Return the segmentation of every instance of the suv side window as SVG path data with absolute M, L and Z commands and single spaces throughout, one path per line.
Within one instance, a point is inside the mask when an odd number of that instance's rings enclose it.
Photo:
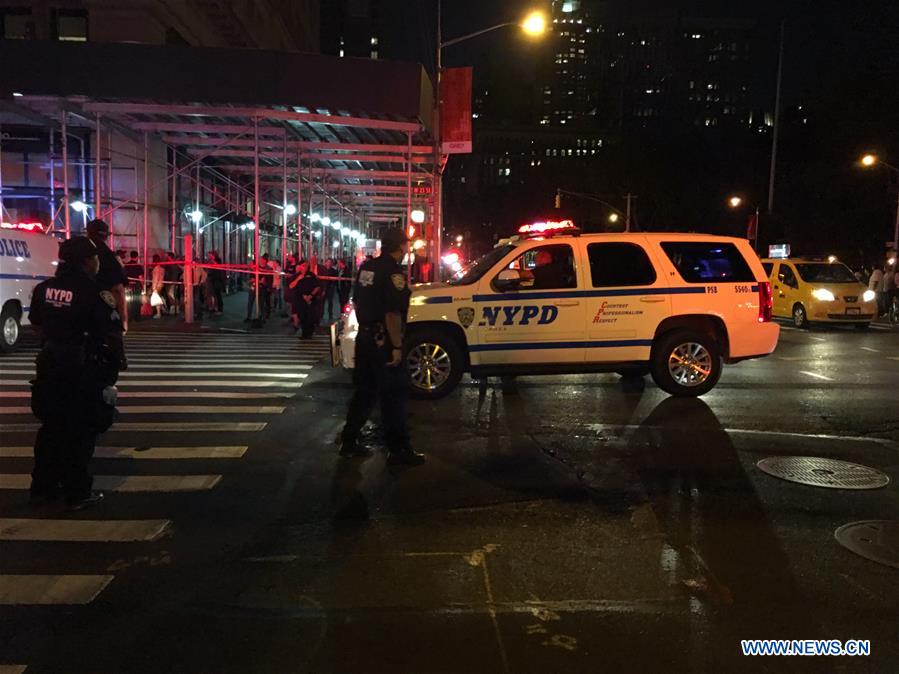
M 782 263 L 780 265 L 779 279 L 783 284 L 793 288 L 798 288 L 798 283 L 795 274 L 789 265 Z
M 574 262 L 574 255 L 571 246 L 564 244 L 553 244 L 532 248 L 514 260 L 507 268 L 519 270 L 523 281 L 521 289 L 540 290 L 577 288 L 577 280 Z
M 683 280 L 689 283 L 755 282 L 755 278 L 751 269 L 735 245 L 727 242 L 709 241 L 711 242 L 665 242 L 660 245 L 676 268 Z
M 651 285 L 657 280 L 656 272 L 644 249 L 637 244 L 622 242 L 612 242 L 610 243 L 591 243 L 587 247 L 593 287 L 646 286 Z
M 770 278 L 773 270 L 774 264 L 772 263 L 762 263 L 762 264 L 766 277 Z

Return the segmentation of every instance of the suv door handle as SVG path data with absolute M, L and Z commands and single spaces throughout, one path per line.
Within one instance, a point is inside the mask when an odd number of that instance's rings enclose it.
M 564 307 L 568 307 L 579 306 L 580 302 L 576 300 L 571 301 L 558 301 L 554 302 L 554 306 Z
M 653 296 L 645 296 L 640 298 L 640 301 L 646 303 L 659 303 L 667 301 L 664 297 Z

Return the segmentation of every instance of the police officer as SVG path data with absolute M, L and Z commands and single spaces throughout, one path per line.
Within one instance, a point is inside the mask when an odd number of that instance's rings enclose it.
M 32 410 L 42 424 L 37 434 L 34 450 L 35 459 L 31 488 L 31 502 L 37 504 L 55 500 L 61 488 L 69 510 L 79 510 L 103 499 L 102 493 L 92 491 L 92 478 L 87 468 L 94 452 L 96 436 L 110 427 L 115 412 L 114 387 L 119 370 L 125 366 L 122 345 L 122 322 L 112 292 L 100 290 L 95 278 L 100 266 L 97 247 L 86 237 L 75 237 L 60 244 L 59 255 L 61 263 L 54 277 L 37 285 L 33 291 L 29 318 L 42 337 L 42 348 L 36 360 L 37 374 L 32 384 Z
M 128 321 L 126 291 L 128 280 L 122 264 L 106 243 L 110 233 L 110 229 L 107 223 L 101 219 L 94 219 L 87 223 L 86 230 L 88 237 L 97 248 L 100 268 L 96 275 L 96 281 L 101 290 L 111 292 L 116 302 L 116 309 L 121 317 L 125 333 L 128 328 Z
M 359 327 L 355 348 L 355 366 L 353 376 L 355 391 L 349 406 L 339 454 L 344 457 L 362 457 L 371 455 L 371 450 L 357 444 L 360 432 L 377 400 L 381 402 L 381 420 L 389 453 L 388 464 L 418 465 L 424 462 L 425 456 L 412 450 L 406 424 L 406 406 L 408 395 L 406 375 L 401 366 L 403 336 L 411 291 L 407 285 L 405 273 L 399 263 L 404 255 L 408 239 L 401 230 L 388 230 L 381 238 L 381 257 L 364 262 L 357 275 L 353 295 Z

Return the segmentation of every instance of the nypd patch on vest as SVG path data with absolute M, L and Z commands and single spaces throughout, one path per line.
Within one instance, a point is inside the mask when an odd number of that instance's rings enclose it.
M 110 291 L 101 291 L 100 296 L 107 305 L 112 308 L 116 308 L 116 302 L 115 298 Z
M 404 275 L 400 274 L 392 274 L 391 277 L 392 282 L 396 289 L 400 291 L 404 290 L 406 286 L 406 279 Z

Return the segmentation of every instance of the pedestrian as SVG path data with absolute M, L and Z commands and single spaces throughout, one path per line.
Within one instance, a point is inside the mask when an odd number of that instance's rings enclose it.
M 271 298 L 273 283 L 270 258 L 268 252 L 262 255 L 262 261 L 260 265 L 260 277 L 259 281 L 260 285 L 260 310 L 263 320 L 268 320 L 271 313 Z
M 272 272 L 271 305 L 273 310 L 280 312 L 282 307 L 282 271 L 280 263 L 276 260 L 271 260 L 270 265 Z
M 199 319 L 203 319 L 204 309 L 206 305 L 205 292 L 207 284 L 208 275 L 206 269 L 200 263 L 193 265 L 193 276 L 192 280 L 193 286 L 192 291 L 195 318 Z
M 120 370 L 126 368 L 122 339 L 123 324 L 111 291 L 101 289 L 95 279 L 100 267 L 99 250 L 88 238 L 78 236 L 63 242 L 59 249 L 60 264 L 54 277 L 37 285 L 32 293 L 29 318 L 41 336 L 42 348 L 36 360 L 36 377 L 32 384 L 31 410 L 41 422 L 34 445 L 34 466 L 30 491 L 30 502 L 36 505 L 56 500 L 61 490 L 69 510 L 81 510 L 102 500 L 103 494 L 92 490 L 93 480 L 89 470 L 97 435 L 111 427 L 115 410 L 115 384 Z
M 358 444 L 359 435 L 375 404 L 379 400 L 388 453 L 388 464 L 420 465 L 426 458 L 412 449 L 406 423 L 408 388 L 406 375 L 401 365 L 403 337 L 411 293 L 401 263 L 408 240 L 403 230 L 393 229 L 385 232 L 381 238 L 382 245 L 380 257 L 364 263 L 357 274 L 353 295 L 359 326 L 355 346 L 355 365 L 353 373 L 354 393 L 349 406 L 341 440 L 340 455 L 344 457 L 371 456 L 371 450 Z
M 100 268 L 96 276 L 96 281 L 101 290 L 109 291 L 113 296 L 116 302 L 116 309 L 123 323 L 124 332 L 128 331 L 127 302 L 125 289 L 127 281 L 122 264 L 105 243 L 110 236 L 110 229 L 107 223 L 101 219 L 94 219 L 87 223 L 86 230 L 87 236 L 97 248 Z
M 292 297 L 295 304 L 295 310 L 299 325 L 302 330 L 300 339 L 308 339 L 313 336 L 318 317 L 317 301 L 321 293 L 321 287 L 318 278 L 311 270 L 308 262 L 302 259 L 297 266 L 297 274 L 291 283 Z
M 876 293 L 877 315 L 880 316 L 884 314 L 886 305 L 883 290 L 883 285 L 884 273 L 879 267 L 875 267 L 869 278 L 868 284 L 868 288 Z
M 338 282 L 336 279 L 337 270 L 333 260 L 327 257 L 322 265 L 320 277 L 322 290 L 322 297 L 321 301 L 325 322 L 330 323 L 334 317 L 334 308 L 335 300 L 339 305 Z M 340 311 L 340 307 L 338 307 L 338 316 Z
M 140 299 L 144 289 L 144 277 L 143 268 L 139 260 L 139 255 L 137 251 L 131 251 L 128 260 L 123 268 L 127 280 L 126 289 L 126 301 L 128 317 L 135 320 L 139 319 L 139 312 L 141 303 Z
M 151 276 L 151 305 L 157 310 L 153 318 L 160 319 L 165 308 L 165 299 L 164 301 L 165 289 L 164 280 L 165 274 L 163 266 L 161 264 L 161 258 L 158 254 L 154 254 L 152 260 L 153 265 Z
M 352 285 L 352 274 L 345 260 L 341 258 L 337 263 L 337 275 L 339 279 L 337 285 L 338 294 L 340 305 L 341 312 L 348 302 Z
M 175 254 L 169 250 L 166 254 L 166 262 L 164 265 L 164 277 L 166 293 L 166 298 L 168 306 L 169 314 L 174 315 L 179 313 L 180 300 L 182 296 L 183 272 L 180 265 L 176 264 Z
M 139 260 L 139 253 L 136 251 L 131 251 L 127 262 L 125 263 L 123 268 L 128 282 L 128 287 L 132 286 L 136 283 L 140 283 L 143 276 L 143 268 Z
M 208 264 L 211 265 L 206 274 L 206 281 L 204 285 L 206 300 L 206 305 L 211 314 L 221 314 L 223 311 L 223 292 L 225 284 L 225 278 L 224 271 L 219 268 L 221 265 L 221 259 L 216 251 L 210 251 L 208 258 Z

